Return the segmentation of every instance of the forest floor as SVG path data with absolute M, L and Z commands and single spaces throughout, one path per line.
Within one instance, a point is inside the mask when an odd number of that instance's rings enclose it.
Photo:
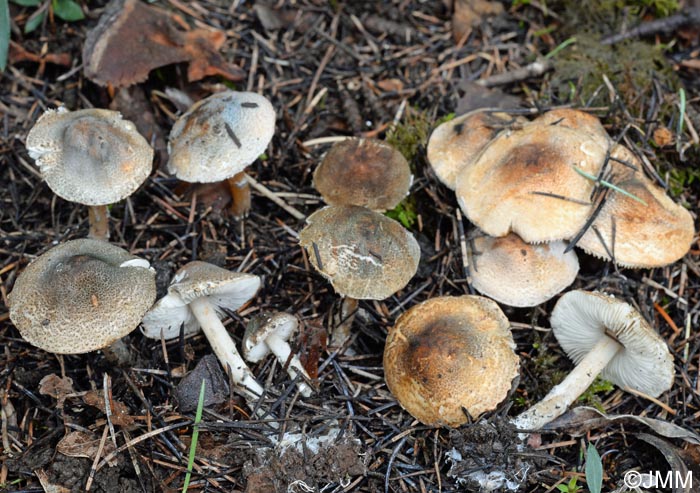
M 474 2 L 485 9 L 468 13 L 461 0 L 453 8 L 438 0 L 342 1 L 301 0 L 272 3 L 213 0 L 160 0 L 152 4 L 171 13 L 180 32 L 202 29 L 214 34 L 187 48 L 204 70 L 214 67 L 220 72 L 189 83 L 187 61 L 152 70 L 147 80 L 122 90 L 99 86 L 85 77 L 80 56 L 88 31 L 96 25 L 105 1 L 80 2 L 86 18 L 69 23 L 53 15 L 52 1 L 26 8 L 11 2 L 12 42 L 9 65 L 0 76 L 0 399 L 2 410 L 0 492 L 182 492 L 193 433 L 195 403 L 180 383 L 211 350 L 203 335 L 159 343 L 134 332 L 126 339 L 136 361 L 127 367 L 113 366 L 101 352 L 57 357 L 25 343 L 8 318 L 8 294 L 27 264 L 54 245 L 88 235 L 88 210 L 55 196 L 41 178 L 25 147 L 27 132 L 48 108 L 113 108 L 135 123 L 157 150 L 153 174 L 132 197 L 111 207 L 111 242 L 150 261 L 157 272 L 158 294 L 162 297 L 175 270 L 195 258 L 263 277 L 262 288 L 252 301 L 223 321 L 239 343 L 245 323 L 258 311 L 277 310 L 296 314 L 302 321 L 296 347 L 319 390 L 311 398 L 301 398 L 280 365 L 268 358 L 252 369 L 267 390 L 259 405 L 277 418 L 253 419 L 239 392 L 229 389 L 215 364 L 202 368 L 211 391 L 201 419 L 189 491 L 307 492 L 424 492 L 479 491 L 463 479 L 477 469 L 505 471 L 523 492 L 548 492 L 586 487 L 585 461 L 589 443 L 602 455 L 604 492 L 621 488 L 625 471 L 690 470 L 700 479 L 700 337 L 695 333 L 700 313 L 700 247 L 696 238 L 687 256 L 670 266 L 648 270 L 623 269 L 580 253 L 581 270 L 572 288 L 606 291 L 631 302 L 668 342 L 677 372 L 673 388 L 652 401 L 599 381 L 576 403 L 581 407 L 519 449 L 507 419 L 543 397 L 572 367 L 549 330 L 549 316 L 556 299 L 531 309 L 502 308 L 511 323 L 523 369 L 510 396 L 497 410 L 457 429 L 423 426 L 400 407 L 385 385 L 381 356 L 387 331 L 405 309 L 435 296 L 471 294 L 461 242 L 475 230 L 460 214 L 454 194 L 437 180 L 426 159 L 427 137 L 438 121 L 480 106 L 499 107 L 530 115 L 556 107 L 583 108 L 600 118 L 609 134 L 643 155 L 673 198 L 697 216 L 700 193 L 700 76 L 700 16 L 672 17 L 640 36 L 616 37 L 640 24 L 668 17 L 663 2 L 626 2 L 653 6 L 621 8 L 625 2 Z M 312 172 L 331 144 L 324 137 L 350 135 L 387 139 L 405 154 L 415 175 L 409 198 L 395 211 L 419 241 L 422 255 L 417 274 L 405 288 L 384 301 L 361 301 L 349 350 L 329 351 L 325 339 L 342 300 L 312 267 L 297 238 L 304 219 L 324 204 L 312 184 Z M 239 221 L 229 214 L 227 189 L 223 185 L 193 186 L 178 181 L 165 171 L 167 133 L 188 104 L 226 87 L 259 92 L 271 100 L 277 112 L 276 132 L 267 152 L 247 172 L 288 207 L 284 209 L 255 190 L 249 217 Z M 40 8 L 48 12 L 30 34 L 23 31 Z M 545 70 L 521 76 L 518 70 L 538 60 Z M 124 49 L 137 49 L 147 34 L 139 31 Z M 628 415 L 659 420 L 613 419 L 612 415 Z

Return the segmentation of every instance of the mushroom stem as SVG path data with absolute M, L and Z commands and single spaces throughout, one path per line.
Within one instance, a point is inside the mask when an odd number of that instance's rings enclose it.
M 296 354 L 292 354 L 290 345 L 277 335 L 271 334 L 264 340 L 270 350 L 277 358 L 280 363 L 284 366 L 288 361 L 287 371 L 292 379 L 297 378 L 298 375 L 301 374 L 297 383 L 298 388 L 303 397 L 311 397 L 312 390 L 303 379 L 303 377 L 309 378 L 308 374 L 303 367 L 300 360 Z
M 251 371 L 244 362 L 235 345 L 209 301 L 205 298 L 197 298 L 190 302 L 189 306 L 198 321 L 214 352 L 224 368 L 230 367 L 233 381 L 243 386 L 249 398 L 256 399 L 262 395 L 264 389 L 255 379 Z
M 359 303 L 358 299 L 350 297 L 345 297 L 342 302 L 339 316 L 338 316 L 330 337 L 330 347 L 337 348 L 343 346 L 350 337 L 351 335 L 351 329 Z
M 247 176 L 245 172 L 240 172 L 235 175 L 227 179 L 231 194 L 232 199 L 231 212 L 236 218 L 242 218 L 247 216 L 251 206 L 251 191 L 247 180 Z
M 89 237 L 98 240 L 106 241 L 110 238 L 109 229 L 109 212 L 106 205 L 101 205 L 97 206 L 88 206 L 89 214 Z
M 539 402 L 513 419 L 512 423 L 518 430 L 538 430 L 564 413 L 569 406 L 592 384 L 595 379 L 623 346 L 611 337 L 603 336 L 600 340 L 568 375 L 562 382 L 552 388 L 548 394 Z

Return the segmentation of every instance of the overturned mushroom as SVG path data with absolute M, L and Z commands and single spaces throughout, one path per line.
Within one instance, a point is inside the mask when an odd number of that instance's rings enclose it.
M 558 301 L 552 313 L 551 322 L 553 333 L 564 350 L 577 366 L 539 402 L 515 418 L 512 423 L 520 430 L 536 430 L 558 417 L 587 389 L 599 374 L 624 389 L 628 387 L 655 398 L 672 386 L 674 375 L 673 359 L 664 341 L 632 306 L 624 302 L 603 294 L 577 290 L 566 293 Z
M 274 133 L 275 123 L 275 112 L 269 100 L 257 93 L 225 91 L 213 95 L 196 103 L 176 121 L 170 133 L 168 170 L 181 180 L 189 182 L 208 183 L 227 179 L 231 188 L 233 200 L 232 212 L 238 217 L 246 215 L 250 207 L 250 192 L 243 169 L 252 163 L 264 152 Z
M 42 176 L 54 193 L 67 200 L 90 206 L 90 236 L 99 239 L 109 238 L 107 205 L 117 202 L 131 195 L 145 180 L 150 174 L 153 157 L 153 150 L 130 121 L 123 120 L 118 112 L 100 109 L 85 109 L 71 112 L 62 107 L 57 110 L 48 110 L 38 120 L 27 136 L 26 143 L 29 154 L 36 162 Z
M 120 248 L 102 241 L 87 239 L 68 241 L 51 249 L 34 260 L 22 273 L 15 282 L 13 291 L 7 296 L 10 303 L 10 318 L 24 339 L 36 346 L 47 351 L 60 354 L 76 354 L 107 348 L 135 329 L 154 301 L 156 296 L 155 273 L 146 260 L 134 256 Z
M 286 367 L 288 373 L 292 379 L 301 378 L 297 385 L 301 394 L 305 397 L 311 396 L 312 390 L 303 379 L 309 377 L 297 355 L 292 353 L 288 340 L 298 331 L 298 319 L 293 315 L 281 312 L 271 314 L 263 313 L 252 318 L 247 326 L 242 342 L 244 359 L 255 364 L 272 352 L 281 364 Z
M 161 298 L 145 316 L 142 323 L 144 335 L 151 338 L 160 339 L 162 333 L 164 339 L 176 338 L 182 325 L 186 334 L 195 333 L 201 328 L 224 369 L 230 369 L 233 382 L 241 385 L 248 398 L 255 399 L 262 395 L 263 389 L 243 360 L 234 343 L 220 319 L 223 309 L 236 310 L 251 299 L 260 288 L 260 278 L 254 275 L 234 272 L 201 261 L 194 261 L 185 265 L 176 273 L 165 297 Z

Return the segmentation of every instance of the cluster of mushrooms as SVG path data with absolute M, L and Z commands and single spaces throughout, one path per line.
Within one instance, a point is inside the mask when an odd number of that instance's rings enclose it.
M 200 261 L 190 262 L 175 273 L 166 295 L 156 303 L 155 272 L 147 261 L 109 243 L 106 206 L 133 194 L 151 173 L 153 150 L 131 122 L 122 119 L 118 112 L 100 109 L 72 111 L 60 108 L 45 112 L 30 131 L 26 142 L 28 150 L 50 188 L 63 199 L 91 206 L 91 238 L 75 240 L 56 246 L 34 260 L 18 278 L 10 295 L 10 318 L 25 339 L 37 347 L 59 354 L 77 354 L 100 349 L 119 355 L 120 339 L 141 324 L 146 337 L 168 339 L 203 331 L 223 366 L 251 401 L 261 396 L 264 388 L 258 383 L 220 320 L 224 310 L 237 310 L 255 296 L 262 282 L 258 276 L 231 271 Z M 263 153 L 274 133 L 275 113 L 268 99 L 255 93 L 227 91 L 211 96 L 195 104 L 176 121 L 170 134 L 168 168 L 177 178 L 190 182 L 210 182 L 232 178 L 245 191 L 243 169 Z M 271 352 L 277 356 L 297 382 L 301 395 L 310 396 L 313 389 L 303 380 L 309 377 L 286 341 L 298 330 L 298 320 L 288 313 L 261 314 L 250 322 L 243 340 L 243 355 L 249 362 L 257 362 Z
M 473 286 L 477 291 L 504 304 L 518 307 L 539 305 L 573 283 L 579 266 L 572 247 L 579 246 L 586 252 L 628 267 L 645 268 L 669 265 L 689 251 L 695 231 L 690 213 L 674 202 L 643 173 L 641 161 L 628 149 L 612 141 L 596 118 L 582 111 L 564 109 L 551 111 L 531 121 L 500 112 L 480 111 L 470 113 L 438 126 L 428 144 L 428 159 L 440 181 L 455 191 L 461 210 L 481 232 L 475 240 L 471 260 Z M 458 426 L 496 407 L 506 398 L 520 369 L 509 324 L 496 302 L 483 296 L 435 297 L 407 310 L 390 330 L 385 348 L 384 363 L 387 385 L 405 409 L 424 424 Z M 674 376 L 673 359 L 664 341 L 632 306 L 605 294 L 574 290 L 561 295 L 551 314 L 552 331 L 566 353 L 578 366 L 540 402 L 510 421 L 519 431 L 537 430 L 560 415 L 599 375 L 623 388 L 656 398 L 671 387 Z

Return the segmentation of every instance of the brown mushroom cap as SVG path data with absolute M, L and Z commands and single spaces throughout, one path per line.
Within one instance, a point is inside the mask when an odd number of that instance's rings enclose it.
M 103 241 L 88 239 L 72 240 L 55 247 L 34 260 L 18 278 L 10 295 L 10 318 L 25 339 L 32 344 L 47 351 L 62 354 L 76 354 L 92 351 L 106 347 L 135 329 L 155 300 L 156 292 L 154 271 L 148 267 L 148 262 L 132 255 L 122 249 Z
M 409 413 L 426 425 L 444 425 L 456 427 L 468 421 L 468 417 L 463 411 L 464 407 L 473 418 L 496 408 L 509 392 L 513 380 L 519 373 L 519 360 L 514 351 L 515 346 L 506 317 L 494 301 L 479 296 L 436 297 L 413 307 L 401 316 L 389 332 L 384 352 L 385 379 L 391 392 Z
M 382 211 L 394 208 L 408 193 L 413 178 L 407 161 L 400 152 L 384 142 L 374 139 L 363 139 L 351 138 L 335 143 L 330 149 L 314 172 L 314 186 L 322 196 L 325 202 L 331 205 L 353 205 L 365 207 L 377 211 Z
M 586 132 L 594 138 L 603 142 L 610 141 L 608 134 L 598 118 L 586 112 L 572 109 L 563 108 L 561 109 L 555 109 L 547 112 L 535 119 L 533 123 L 545 125 L 555 125 L 571 129 L 577 131 Z
M 420 249 L 414 237 L 397 222 L 369 209 L 355 206 L 328 206 L 317 211 L 307 218 L 308 225 L 299 234 L 300 244 L 306 248 L 311 265 L 329 280 L 338 293 L 357 299 L 385 299 L 404 287 L 416 273 L 420 257 Z
M 274 133 L 275 121 L 275 112 L 269 100 L 259 94 L 248 92 L 225 91 L 213 95 L 196 103 L 176 121 L 169 135 L 169 153 L 168 170 L 180 179 L 189 182 L 211 182 L 220 181 L 233 176 L 255 161 L 266 149 Z
M 45 181 L 55 193 L 66 200 L 87 205 L 104 205 L 117 202 L 132 194 L 150 174 L 153 157 L 153 150 L 131 121 L 123 120 L 119 112 L 100 109 L 85 109 L 71 112 L 62 107 L 57 110 L 47 110 L 38 120 L 27 136 L 26 143 L 29 154 L 36 162 Z
M 605 203 L 591 226 L 576 244 L 586 252 L 600 258 L 611 260 L 610 252 L 618 265 L 635 268 L 647 268 L 658 267 L 670 264 L 683 257 L 690 249 L 695 232 L 693 219 L 689 211 L 669 198 L 663 190 L 643 175 L 643 171 L 636 171 L 619 163 L 611 162 L 613 173 L 612 181 L 614 185 L 644 201 L 645 205 L 615 190 L 608 190 Z M 611 156 L 638 165 L 639 161 L 628 149 L 618 145 L 611 151 Z
M 579 269 L 578 259 L 572 250 L 564 254 L 567 245 L 562 241 L 556 241 L 544 244 L 528 244 L 512 233 L 504 237 L 496 238 L 488 236 L 479 237 L 474 240 L 474 258 L 472 262 L 474 267 L 471 273 L 473 287 L 481 293 L 509 306 L 522 307 L 530 307 L 538 305 L 548 300 L 563 290 L 574 281 Z
M 527 121 L 523 118 L 498 112 L 486 112 L 482 110 L 477 110 L 465 114 L 443 123 L 432 132 L 427 146 L 427 158 L 440 181 L 450 189 L 455 190 L 457 177 L 461 169 L 475 160 L 481 152 L 497 134 L 503 131 L 507 132 L 515 124 L 521 125 Z
M 594 183 L 575 171 L 574 166 L 589 174 L 596 175 L 605 160 L 608 140 L 594 139 L 590 134 L 559 126 L 532 122 L 521 129 L 497 136 L 473 163 L 459 173 L 456 185 L 456 195 L 461 208 L 470 220 L 490 236 L 503 236 L 512 231 L 529 243 L 568 239 L 575 235 L 585 223 L 591 208 L 589 201 Z

